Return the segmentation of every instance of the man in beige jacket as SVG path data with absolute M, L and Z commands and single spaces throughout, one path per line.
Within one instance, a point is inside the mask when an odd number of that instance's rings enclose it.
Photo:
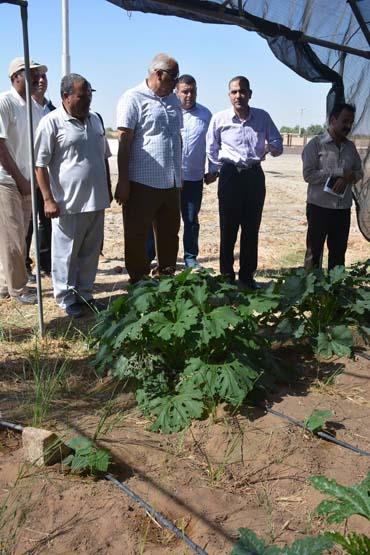
M 23 304 L 34 304 L 38 301 L 35 293 L 26 288 L 28 278 L 25 263 L 25 241 L 31 213 L 31 198 L 29 160 L 29 149 L 27 127 L 26 89 L 25 76 L 25 66 L 23 58 L 15 58 L 9 65 L 9 76 L 12 86 L 10 91 L 0 94 L 0 298 L 6 298 L 11 297 Z M 39 73 L 47 72 L 47 67 L 31 60 L 31 95 L 37 87 Z

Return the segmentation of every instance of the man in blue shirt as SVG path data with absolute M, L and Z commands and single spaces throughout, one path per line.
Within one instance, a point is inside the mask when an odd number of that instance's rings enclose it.
M 203 190 L 203 180 L 208 184 L 216 179 L 216 173 L 205 173 L 206 153 L 206 135 L 212 114 L 207 108 L 196 102 L 197 96 L 197 84 L 193 76 L 185 74 L 179 78 L 176 88 L 176 92 L 181 104 L 183 119 L 183 127 L 181 131 L 182 141 L 182 172 L 181 211 L 184 227 L 183 238 L 184 258 L 185 266 L 191 268 L 199 268 L 200 266 L 197 260 L 199 249 L 198 241 L 199 235 L 199 221 L 198 217 L 201 206 Z M 148 238 L 148 250 L 149 258 L 153 259 L 155 255 L 155 250 L 153 232 Z
M 260 288 L 254 279 L 254 274 L 257 268 L 258 252 L 258 237 L 265 196 L 265 177 L 261 165 L 267 153 L 278 157 L 283 151 L 282 139 L 269 114 L 263 110 L 248 106 L 252 94 L 248 78 L 239 75 L 229 81 L 229 97 L 233 108 L 215 114 L 210 122 L 207 138 L 207 154 L 211 163 L 220 168 L 218 191 L 221 241 L 220 242 L 220 272 L 234 282 L 235 277 L 234 267 L 234 249 L 239 227 L 241 227 L 239 283 L 242 288 L 255 289 Z
M 182 75 L 179 79 L 176 92 L 182 107 L 184 126 L 182 130 L 183 151 L 182 156 L 182 171 L 183 185 L 181 193 L 181 210 L 184 227 L 183 240 L 185 266 L 193 268 L 200 267 L 197 258 L 198 254 L 199 222 L 198 215 L 201 207 L 203 188 L 203 178 L 207 184 L 216 179 L 216 174 L 205 173 L 206 151 L 206 135 L 212 114 L 207 108 L 196 102 L 197 96 L 197 87 L 195 79 L 190 75 Z

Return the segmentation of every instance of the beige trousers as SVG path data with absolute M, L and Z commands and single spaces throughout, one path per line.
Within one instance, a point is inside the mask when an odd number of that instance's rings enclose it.
M 4 294 L 8 293 L 12 296 L 19 296 L 23 292 L 27 282 L 27 275 L 25 263 L 25 240 L 31 215 L 31 195 L 23 197 L 15 186 L 0 184 L 0 294 Z

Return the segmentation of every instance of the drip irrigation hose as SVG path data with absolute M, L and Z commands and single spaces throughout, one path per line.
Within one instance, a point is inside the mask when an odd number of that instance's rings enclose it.
M 365 359 L 370 361 L 370 355 L 361 351 L 357 351 L 356 349 L 355 353 L 356 355 L 361 357 Z
M 339 440 L 332 435 L 322 431 L 310 432 L 326 440 L 336 444 L 340 446 L 351 450 L 361 455 L 370 457 L 370 452 L 365 451 L 350 444 L 346 442 Z M 308 431 L 310 431 L 304 424 L 303 422 L 284 414 L 272 409 L 265 407 L 265 410 L 270 413 L 275 415 Z
M 111 482 L 130 497 L 143 508 L 161 524 L 171 531 L 179 538 L 183 540 L 193 551 L 199 555 L 209 555 L 203 549 L 192 541 L 185 533 L 169 520 L 160 513 L 158 512 L 126 485 L 119 481 L 110 474 L 108 473 L 103 477 L 107 480 Z M 18 432 L 22 432 L 24 428 L 23 426 L 6 421 L 0 419 L 0 427 L 13 430 Z
M 183 540 L 186 544 L 194 550 L 194 552 L 200 555 L 207 555 L 207 552 L 202 549 L 201 547 L 196 544 L 181 530 L 165 517 L 160 513 L 155 510 L 146 502 L 135 493 L 123 483 L 119 481 L 110 474 L 106 474 L 105 478 L 111 482 L 124 492 L 143 508 L 160 523 L 174 533 L 178 537 Z
M 2 420 L 0 420 L 0 427 L 7 428 L 5 429 L 10 429 L 15 431 L 22 432 L 23 430 L 23 426 L 6 421 Z

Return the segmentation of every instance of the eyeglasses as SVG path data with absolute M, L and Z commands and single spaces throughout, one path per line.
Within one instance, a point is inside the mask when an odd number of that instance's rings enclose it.
M 171 72 L 165 69 L 158 69 L 155 71 L 161 71 L 166 73 L 170 76 L 174 83 L 177 83 L 179 79 L 179 74 L 174 74 Z

